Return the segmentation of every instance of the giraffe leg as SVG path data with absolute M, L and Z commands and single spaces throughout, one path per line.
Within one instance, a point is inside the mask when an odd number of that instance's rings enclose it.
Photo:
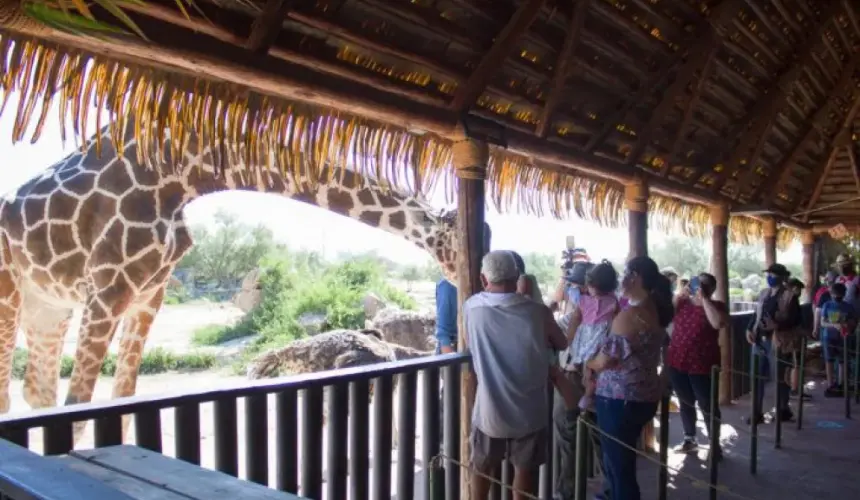
M 114 381 L 112 398 L 128 397 L 134 395 L 144 348 L 152 323 L 162 304 L 166 288 L 166 284 L 148 299 L 132 306 L 127 313 L 120 342 L 117 360 L 117 366 Z M 126 435 L 131 420 L 130 416 L 124 416 L 122 424 L 123 436 Z
M 10 407 L 9 387 L 12 376 L 13 358 L 20 314 L 21 297 L 15 281 L 8 269 L 1 269 L 0 274 L 0 414 L 8 412 Z
M 32 311 L 21 320 L 26 337 L 28 348 L 28 358 L 24 386 L 24 399 L 33 409 L 57 406 L 57 397 L 60 365 L 65 337 L 72 314 L 71 310 L 52 309 L 42 304 L 34 308 L 31 300 L 24 300 L 24 311 Z
M 69 405 L 88 402 L 92 400 L 94 389 L 110 344 L 116 330 L 131 301 L 132 291 L 128 286 L 120 286 L 116 283 L 91 295 L 87 300 L 83 315 L 75 356 L 75 363 L 70 381 L 65 404 Z M 74 442 L 78 442 L 86 426 L 86 422 L 80 422 L 74 425 Z

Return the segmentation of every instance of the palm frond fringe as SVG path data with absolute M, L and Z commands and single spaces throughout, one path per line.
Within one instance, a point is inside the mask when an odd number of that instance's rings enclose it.
M 0 115 L 13 94 L 19 97 L 12 134 L 15 142 L 23 140 L 26 131 L 33 127 L 32 142 L 38 141 L 54 101 L 58 101 L 61 136 L 66 141 L 66 125 L 70 123 L 75 137 L 83 144 L 92 131 L 87 131 L 88 114 L 96 112 L 96 130 L 101 129 L 100 116 L 106 111 L 110 119 L 111 139 L 121 151 L 129 123 L 134 129 L 141 157 L 151 158 L 164 153 L 165 148 L 175 157 L 192 145 L 190 136 L 206 137 L 210 144 L 194 141 L 197 147 L 218 146 L 228 149 L 229 157 L 240 160 L 227 168 L 245 168 L 258 171 L 274 162 L 287 175 L 318 179 L 327 166 L 350 169 L 400 191 L 428 193 L 441 183 L 449 196 L 455 191 L 450 144 L 436 136 L 415 136 L 406 130 L 339 113 L 333 110 L 263 96 L 236 85 L 199 79 L 121 62 L 0 30 Z M 614 182 L 536 167 L 526 158 L 501 149 L 493 149 L 488 172 L 488 196 L 499 211 L 514 210 L 536 215 L 550 215 L 559 219 L 572 215 L 610 227 L 626 226 L 623 188 Z M 654 194 L 649 201 L 651 228 L 698 237 L 709 235 L 709 208 Z M 731 241 L 743 244 L 761 240 L 763 228 L 759 220 L 737 216 L 730 221 L 729 234 Z M 782 227 L 777 242 L 784 249 L 798 236 L 796 231 Z

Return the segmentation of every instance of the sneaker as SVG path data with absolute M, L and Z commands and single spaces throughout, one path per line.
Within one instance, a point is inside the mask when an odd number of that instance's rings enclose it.
M 757 421 L 756 423 L 760 425 L 765 423 L 765 420 L 764 415 L 760 415 L 757 417 Z M 752 421 L 751 417 L 747 416 L 748 417 L 743 417 L 743 421 L 748 425 L 752 425 Z
M 837 386 L 832 386 L 825 389 L 824 396 L 828 398 L 842 397 L 843 393 L 841 389 Z
M 790 409 L 786 408 L 787 409 L 782 410 L 780 414 L 781 421 L 784 422 L 790 422 L 794 420 L 794 415 L 792 411 Z
M 689 439 L 685 438 L 682 444 L 676 446 L 673 450 L 673 452 L 681 454 L 688 454 L 693 453 L 698 451 L 699 447 L 698 443 L 693 439 Z

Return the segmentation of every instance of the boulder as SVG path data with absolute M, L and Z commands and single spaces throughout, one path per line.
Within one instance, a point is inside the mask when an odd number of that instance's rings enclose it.
M 366 320 L 373 320 L 379 312 L 387 307 L 386 303 L 379 297 L 375 294 L 371 292 L 363 297 L 362 302 Z
M 270 351 L 259 356 L 249 365 L 248 378 L 256 379 L 286 375 L 303 374 L 348 367 L 414 358 L 433 354 L 431 350 L 423 351 L 390 343 L 383 340 L 382 333 L 375 330 L 332 330 L 314 336 L 293 341 L 284 347 Z
M 435 348 L 434 330 L 436 325 L 435 314 L 401 310 L 397 308 L 386 308 L 378 312 L 374 319 L 368 322 L 367 327 L 381 332 L 383 339 L 387 342 L 395 344 L 420 351 L 429 351 Z
M 261 289 L 259 284 L 260 270 L 255 268 L 247 274 L 243 279 L 241 283 L 241 288 L 237 294 L 233 297 L 233 303 L 245 313 L 249 312 L 261 302 Z
M 297 320 L 299 324 L 305 331 L 309 335 L 316 335 L 325 330 L 327 326 L 327 319 L 325 313 L 317 313 L 309 312 L 301 315 Z

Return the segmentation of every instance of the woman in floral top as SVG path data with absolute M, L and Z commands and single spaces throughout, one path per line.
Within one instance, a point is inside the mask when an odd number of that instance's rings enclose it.
M 595 403 L 601 436 L 606 478 L 613 500 L 639 500 L 640 494 L 636 473 L 636 443 L 644 427 L 655 415 L 659 401 L 665 389 L 665 383 L 657 370 L 668 338 L 665 329 L 672 320 L 674 312 L 670 282 L 659 270 L 655 262 L 647 257 L 635 257 L 628 262 L 621 284 L 622 293 L 628 300 L 628 307 L 617 315 L 612 324 L 611 332 L 601 346 L 597 356 L 586 364 L 597 373 L 597 381 L 588 388 L 595 394 Z

